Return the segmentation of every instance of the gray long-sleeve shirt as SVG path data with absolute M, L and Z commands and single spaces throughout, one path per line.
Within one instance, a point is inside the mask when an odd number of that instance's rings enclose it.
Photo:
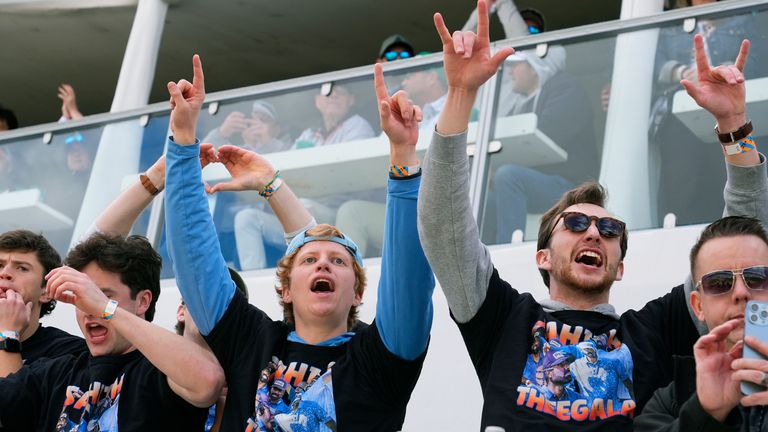
M 451 311 L 458 322 L 466 323 L 477 313 L 485 298 L 493 267 L 488 249 L 481 241 L 477 225 L 473 217 L 469 197 L 469 185 L 470 167 L 466 153 L 467 133 L 449 136 L 443 136 L 436 132 L 422 164 L 423 176 L 418 205 L 418 225 L 420 238 L 426 255 L 445 294 Z M 724 215 L 746 215 L 756 217 L 768 226 L 768 171 L 765 157 L 761 154 L 761 164 L 751 167 L 740 167 L 727 164 L 727 181 L 724 191 L 725 203 Z

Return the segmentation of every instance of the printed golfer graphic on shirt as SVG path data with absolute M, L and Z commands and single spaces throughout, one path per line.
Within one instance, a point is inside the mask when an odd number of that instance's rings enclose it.
M 593 421 L 617 415 L 633 417 L 635 405 L 632 386 L 633 365 L 630 350 L 615 337 L 615 329 L 606 334 L 595 335 L 581 326 L 572 326 L 552 321 L 546 323 L 539 321 L 532 329 L 533 340 L 518 391 L 517 405 L 522 406 L 555 416 L 560 420 Z
M 66 397 L 62 411 L 56 426 L 56 432 L 118 432 L 118 425 L 117 420 L 119 401 L 124 375 L 122 375 L 110 385 L 106 386 L 98 382 L 93 382 L 87 392 L 83 392 L 78 386 L 68 386 L 66 390 Z
M 291 363 L 287 366 L 274 357 L 261 372 L 254 402 L 254 412 L 247 422 L 245 432 L 275 431 L 282 432 L 324 431 L 336 432 L 336 419 L 332 380 L 331 363 L 325 372 L 305 364 Z

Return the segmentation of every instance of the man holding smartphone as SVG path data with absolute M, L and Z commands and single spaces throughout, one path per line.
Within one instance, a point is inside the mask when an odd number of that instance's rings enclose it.
M 768 403 L 768 361 L 768 342 L 751 336 L 744 337 L 745 308 L 750 300 L 768 302 L 768 234 L 758 220 L 745 217 L 733 216 L 720 219 L 707 227 L 691 250 L 691 271 L 697 287 L 691 295 L 691 304 L 696 315 L 712 330 L 698 340 L 694 346 L 694 356 L 675 357 L 675 380 L 666 387 L 657 390 L 635 422 L 635 431 L 684 431 L 695 430 L 718 431 L 766 431 L 765 407 Z M 759 384 L 765 390 L 749 395 L 742 394 L 741 381 Z M 762 355 L 763 359 L 741 358 L 745 344 Z

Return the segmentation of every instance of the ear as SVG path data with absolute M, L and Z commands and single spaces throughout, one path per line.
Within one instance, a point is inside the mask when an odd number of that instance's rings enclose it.
M 705 318 L 701 302 L 701 293 L 697 290 L 693 290 L 690 295 L 690 301 L 692 309 L 694 313 L 700 321 L 705 322 Z
M 354 296 L 353 306 L 356 307 L 360 306 L 362 302 L 362 293 L 358 293 L 358 291 L 359 290 L 355 289 L 355 298 Z
M 619 281 L 623 279 L 624 265 L 623 260 L 618 263 L 617 270 L 616 274 L 615 281 Z
M 51 301 L 52 300 L 50 296 L 48 296 L 45 283 L 44 285 L 43 283 L 41 294 L 39 298 L 39 303 L 47 303 Z
M 145 289 L 139 292 L 136 297 L 136 315 L 143 317 L 146 312 L 149 308 L 152 301 L 153 296 L 150 290 Z
M 547 248 L 536 251 L 536 261 L 537 267 L 541 270 L 547 271 L 551 271 L 552 267 L 550 250 Z
M 185 321 L 185 308 L 184 304 L 180 304 L 177 309 L 176 317 L 178 322 L 184 323 Z
M 286 286 L 282 286 L 281 291 L 281 292 L 283 303 L 288 304 L 292 303 L 290 288 Z
M 322 102 L 322 98 L 327 97 L 320 94 L 316 94 L 318 95 L 315 95 L 315 105 L 317 109 L 321 109 L 320 108 Z

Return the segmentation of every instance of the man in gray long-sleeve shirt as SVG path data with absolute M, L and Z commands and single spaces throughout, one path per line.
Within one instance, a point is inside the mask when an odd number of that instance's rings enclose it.
M 445 293 L 453 317 L 458 324 L 485 395 L 481 427 L 500 426 L 508 430 L 561 430 L 593 428 L 624 431 L 655 389 L 671 381 L 673 354 L 689 355 L 698 332 L 688 314 L 686 294 L 682 285 L 636 312 L 631 311 L 619 316 L 608 302 L 610 285 L 621 278 L 627 237 L 623 225 L 604 209 L 604 190 L 594 183 L 567 195 L 543 220 L 536 260 L 550 291 L 550 299 L 537 303 L 530 294 L 520 294 L 498 276 L 486 247 L 481 242 L 468 198 L 469 166 L 466 154 L 466 131 L 477 90 L 495 71 L 512 49 L 502 49 L 491 57 L 488 35 L 487 6 L 480 0 L 478 35 L 469 32 L 450 34 L 438 14 L 434 19 L 443 44 L 444 62 L 449 88 L 446 105 L 438 122 L 434 138 L 424 161 L 424 175 L 419 202 L 419 231 L 424 250 Z M 710 69 L 698 39 L 699 85 L 684 84 L 697 102 L 715 116 L 720 132 L 736 131 L 746 123 L 743 76 L 737 66 Z M 749 214 L 768 221 L 768 181 L 765 159 L 755 151 L 727 156 L 726 214 Z M 593 371 L 575 376 L 565 366 L 577 361 Z M 532 352 L 532 346 L 546 346 L 544 355 Z M 743 50 L 740 56 L 742 66 L 747 53 Z M 571 390 L 552 392 L 551 387 Z

